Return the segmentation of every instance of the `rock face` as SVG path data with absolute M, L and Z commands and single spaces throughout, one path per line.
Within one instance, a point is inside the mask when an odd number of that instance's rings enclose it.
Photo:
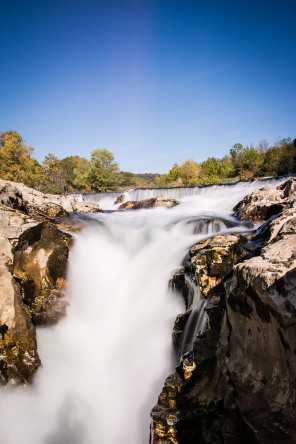
M 40 360 L 37 351 L 36 334 L 34 324 L 54 323 L 65 313 L 66 303 L 64 298 L 66 270 L 69 252 L 72 242 L 72 236 L 61 232 L 55 225 L 68 216 L 70 212 L 98 210 L 98 206 L 89 203 L 83 204 L 78 203 L 71 197 L 67 197 L 46 195 L 22 185 L 0 179 L 0 379 L 1 383 L 16 384 L 30 381 L 40 364 Z
M 279 187 L 275 187 L 273 204 L 281 195 L 282 212 L 265 223 L 252 238 L 254 248 L 248 255 L 244 239 L 237 235 L 228 237 L 218 236 L 209 241 L 201 243 L 191 249 L 186 267 L 173 278 L 173 282 L 186 298 L 186 286 L 182 284 L 182 274 L 191 272 L 202 287 L 204 295 L 208 298 L 206 330 L 196 336 L 191 351 L 183 356 L 179 367 L 167 379 L 157 404 L 152 410 L 153 430 L 153 443 L 193 444 L 198 443 L 296 443 L 296 291 L 296 210 L 293 198 L 294 179 Z M 182 330 L 182 322 L 177 318 L 177 329 Z M 265 192 L 272 194 L 269 186 Z M 255 199 L 248 197 L 245 202 Z M 240 215 L 247 215 L 247 210 Z M 250 210 L 253 215 L 258 213 Z
M 19 210 L 28 215 L 30 215 L 39 220 L 44 220 L 48 217 L 66 217 L 69 213 L 78 212 L 85 213 L 98 211 L 102 211 L 100 207 L 97 204 L 89 202 L 78 202 L 71 196 L 64 196 L 45 194 L 24 185 L 20 183 L 16 183 L 0 179 L 0 203 L 13 209 Z
M 162 207 L 170 208 L 175 206 L 179 204 L 180 203 L 176 200 L 172 198 L 168 197 L 161 197 L 160 195 L 160 197 L 141 200 L 142 201 L 129 201 L 122 204 L 119 208 L 119 210 L 130 210 L 147 209 L 161 206 Z
M 30 314 L 23 303 L 20 292 L 20 287 L 13 278 L 10 271 L 11 267 L 11 259 L 2 253 L 0 256 L 0 382 L 5 383 L 16 384 L 30 381 L 35 372 L 40 364 L 40 360 L 37 351 L 36 335 L 30 319 Z
M 73 240 L 71 235 L 64 233 L 57 229 L 54 225 L 47 222 L 43 222 L 25 232 L 20 236 L 19 241 L 15 249 L 13 268 L 14 276 L 21 285 L 23 292 L 23 300 L 28 307 L 34 324 L 52 324 L 64 316 L 67 304 L 65 298 L 66 274 L 69 251 Z
M 243 220 L 257 220 L 264 221 L 275 215 L 279 214 L 285 207 L 289 203 L 293 202 L 296 198 L 296 178 L 291 178 L 278 187 L 271 186 L 269 185 L 258 190 L 245 197 L 242 201 L 238 203 L 234 209 L 236 216 Z

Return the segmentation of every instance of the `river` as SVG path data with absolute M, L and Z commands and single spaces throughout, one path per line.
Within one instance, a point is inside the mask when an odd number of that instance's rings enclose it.
M 172 209 L 158 208 L 134 211 L 119 211 L 114 201 L 118 194 L 81 196 L 81 198 L 99 202 L 108 212 L 88 215 L 89 225 L 77 235 L 69 266 L 67 297 L 70 303 L 66 318 L 53 327 L 37 328 L 38 348 L 42 364 L 30 386 L 2 389 L 0 400 L 0 443 L 12 444 L 149 444 L 150 412 L 157 400 L 165 379 L 174 369 L 177 359 L 172 347 L 171 334 L 176 316 L 184 310 L 183 298 L 167 286 L 172 275 L 180 266 L 189 248 L 200 240 L 217 233 L 246 232 L 249 228 L 231 216 L 231 210 L 245 195 L 269 183 L 280 184 L 274 180 L 267 182 L 254 181 L 250 183 L 199 188 L 133 191 L 125 192 L 125 200 L 137 200 L 158 195 L 165 195 L 177 198 L 182 203 Z M 218 219 L 220 223 L 211 222 Z

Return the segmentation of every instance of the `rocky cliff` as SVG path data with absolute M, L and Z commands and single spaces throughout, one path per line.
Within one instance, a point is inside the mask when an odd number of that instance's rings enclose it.
M 30 381 L 40 364 L 37 348 L 35 325 L 40 324 L 50 324 L 54 323 L 65 314 L 67 303 L 65 299 L 66 275 L 67 264 L 73 237 L 58 228 L 66 226 L 71 229 L 71 223 L 64 222 L 70 213 L 102 211 L 97 204 L 89 203 L 78 203 L 72 196 L 60 196 L 44 194 L 29 188 L 24 185 L 6 181 L 0 179 L 0 381 L 5 384 L 16 384 Z
M 197 333 L 190 351 L 182 356 L 180 366 L 167 379 L 152 414 L 154 444 L 239 443 L 296 443 L 296 244 L 296 179 L 291 179 L 279 187 L 266 187 L 246 197 L 234 210 L 239 218 L 264 222 L 259 229 L 247 237 L 236 235 L 218 236 L 194 246 L 189 252 L 186 267 L 174 276 L 172 283 L 182 293 L 190 309 L 189 293 L 184 276 L 190 273 L 206 299 L 207 328 Z M 186 313 L 177 319 L 174 334 L 177 348 L 186 322 Z

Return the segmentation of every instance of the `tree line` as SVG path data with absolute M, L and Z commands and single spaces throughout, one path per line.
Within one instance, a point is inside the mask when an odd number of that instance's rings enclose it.
M 192 159 L 188 159 L 179 165 L 175 163 L 169 172 L 158 177 L 156 180 L 157 186 L 189 186 L 211 184 L 241 180 L 249 180 L 255 178 L 286 175 L 296 173 L 296 139 L 286 138 L 277 140 L 279 141 L 270 147 L 266 140 L 261 141 L 256 148 L 253 145 L 244 147 L 241 143 L 237 143 L 230 149 L 229 154 L 220 159 L 212 157 L 207 158 L 203 163 L 197 163 Z
M 90 160 L 76 155 L 58 159 L 55 155 L 50 153 L 46 156 L 41 164 L 32 157 L 34 149 L 31 145 L 27 145 L 20 134 L 15 131 L 0 132 L 0 178 L 22 183 L 46 193 L 103 192 L 145 187 L 189 186 L 215 183 L 238 180 L 248 180 L 255 177 L 275 176 L 296 173 L 296 138 L 293 142 L 290 138 L 278 140 L 273 146 L 269 146 L 267 142 L 262 140 L 257 147 L 245 147 L 238 143 L 231 148 L 229 154 L 221 159 L 210 157 L 202 163 L 198 163 L 189 158 L 179 165 L 175 163 L 167 174 L 136 174 L 129 172 L 121 171 L 112 153 L 106 149 L 96 149 L 90 153 Z
M 134 174 L 130 172 L 120 171 L 119 166 L 111 152 L 106 149 L 96 149 L 90 153 L 90 160 L 76 155 L 67 157 L 60 159 L 55 155 L 50 153 L 46 156 L 41 164 L 35 159 L 32 156 L 34 149 L 31 145 L 27 145 L 20 134 L 15 131 L 8 131 L 0 133 L 0 178 L 22 183 L 46 193 L 61 194 L 79 192 L 104 192 L 120 190 L 132 188 L 137 188 L 154 185 L 156 174 Z

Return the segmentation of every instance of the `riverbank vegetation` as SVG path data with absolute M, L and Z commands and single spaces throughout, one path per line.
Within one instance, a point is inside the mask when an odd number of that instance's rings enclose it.
M 296 139 L 280 139 L 271 146 L 264 140 L 255 147 L 251 145 L 245 147 L 239 143 L 235 144 L 223 158 L 208 157 L 204 162 L 198 163 L 191 159 L 187 159 L 180 164 L 174 163 L 168 174 L 136 174 L 120 170 L 119 165 L 115 160 L 113 153 L 105 149 L 96 149 L 90 153 L 90 159 L 74 155 L 61 159 L 50 153 L 46 156 L 41 164 L 32 157 L 34 149 L 31 145 L 27 145 L 20 134 L 15 131 L 0 132 L 0 178 L 22 183 L 47 193 L 101 192 L 123 190 L 132 188 L 189 186 L 229 182 L 239 180 L 247 180 L 258 177 L 276 176 L 296 173 Z

